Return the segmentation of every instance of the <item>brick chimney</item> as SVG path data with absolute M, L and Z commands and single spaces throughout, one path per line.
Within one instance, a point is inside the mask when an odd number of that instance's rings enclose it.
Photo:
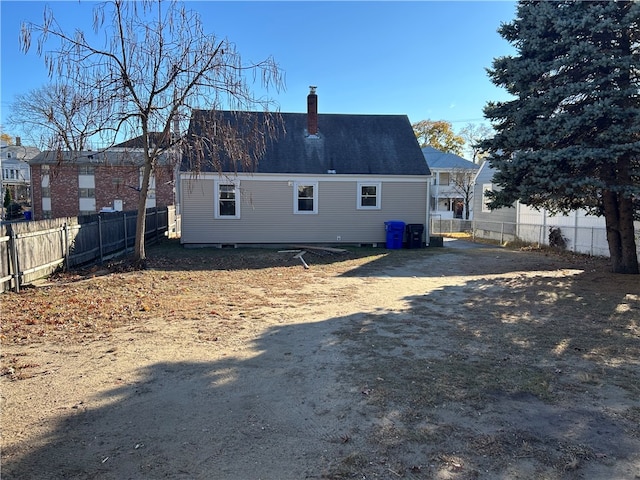
M 317 103 L 316 86 L 310 86 L 310 92 L 307 98 L 308 114 L 307 112 L 308 128 L 308 135 L 316 135 L 318 131 L 318 112 Z

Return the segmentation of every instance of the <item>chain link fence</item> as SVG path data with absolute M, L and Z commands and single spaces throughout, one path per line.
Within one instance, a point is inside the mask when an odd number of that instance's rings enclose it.
M 592 227 L 547 225 L 467 220 L 431 218 L 431 234 L 439 235 L 451 233 L 469 233 L 474 239 L 491 240 L 502 244 L 518 242 L 543 246 L 554 246 L 578 253 L 608 257 L 609 250 L 605 227 Z M 640 229 L 636 228 L 636 243 L 640 257 Z

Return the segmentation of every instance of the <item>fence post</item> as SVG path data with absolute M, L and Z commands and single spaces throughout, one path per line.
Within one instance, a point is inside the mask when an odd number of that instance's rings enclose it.
M 64 271 L 67 272 L 69 271 L 69 257 L 70 251 L 69 244 L 68 229 L 68 225 L 66 221 L 63 225 L 63 241 L 64 249 L 63 249 L 65 261 Z
M 158 213 L 158 209 L 157 207 L 158 206 L 154 207 L 155 213 L 155 240 L 156 244 L 159 243 L 159 230 Z
M 127 224 L 127 217 L 126 213 L 123 213 L 124 229 L 124 248 L 125 256 L 127 251 L 128 245 Z
M 100 263 L 102 266 L 103 262 L 103 250 L 102 229 L 102 219 L 100 215 L 98 215 L 98 238 L 100 259 Z
M 17 246 L 17 239 L 16 234 L 13 229 L 11 225 L 8 225 L 10 232 L 10 241 L 9 246 L 10 250 L 11 266 L 12 272 L 10 271 L 14 281 L 14 291 L 19 294 L 20 288 L 20 277 Z

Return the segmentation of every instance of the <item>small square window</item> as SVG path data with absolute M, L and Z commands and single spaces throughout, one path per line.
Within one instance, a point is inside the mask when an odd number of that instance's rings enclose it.
M 79 197 L 82 198 L 95 198 L 95 189 L 93 188 L 80 188 L 79 191 Z
M 380 199 L 381 187 L 381 183 L 368 183 L 360 182 L 358 185 L 357 209 L 381 209 L 381 204 Z

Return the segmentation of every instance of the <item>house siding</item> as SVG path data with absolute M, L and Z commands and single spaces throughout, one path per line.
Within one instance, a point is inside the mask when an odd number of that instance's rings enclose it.
M 517 211 L 515 206 L 511 208 L 507 207 L 501 208 L 487 212 L 483 210 L 483 185 L 492 183 L 492 179 L 495 171 L 490 167 L 488 162 L 484 162 L 476 176 L 474 183 L 474 201 L 473 203 L 474 219 L 477 223 L 484 222 L 515 223 L 517 218 Z
M 355 244 L 384 243 L 386 239 L 384 221 L 395 220 L 425 225 L 427 212 L 428 177 L 405 179 L 370 177 L 302 177 L 290 176 L 289 180 L 268 175 L 239 178 L 241 196 L 240 219 L 214 219 L 214 182 L 221 177 L 214 175 L 194 179 L 188 174 L 182 174 L 182 244 L 254 244 L 307 243 Z M 294 214 L 294 185 L 295 181 L 318 182 L 318 214 Z M 359 181 L 381 182 L 381 208 L 372 210 L 357 210 L 357 185 Z

